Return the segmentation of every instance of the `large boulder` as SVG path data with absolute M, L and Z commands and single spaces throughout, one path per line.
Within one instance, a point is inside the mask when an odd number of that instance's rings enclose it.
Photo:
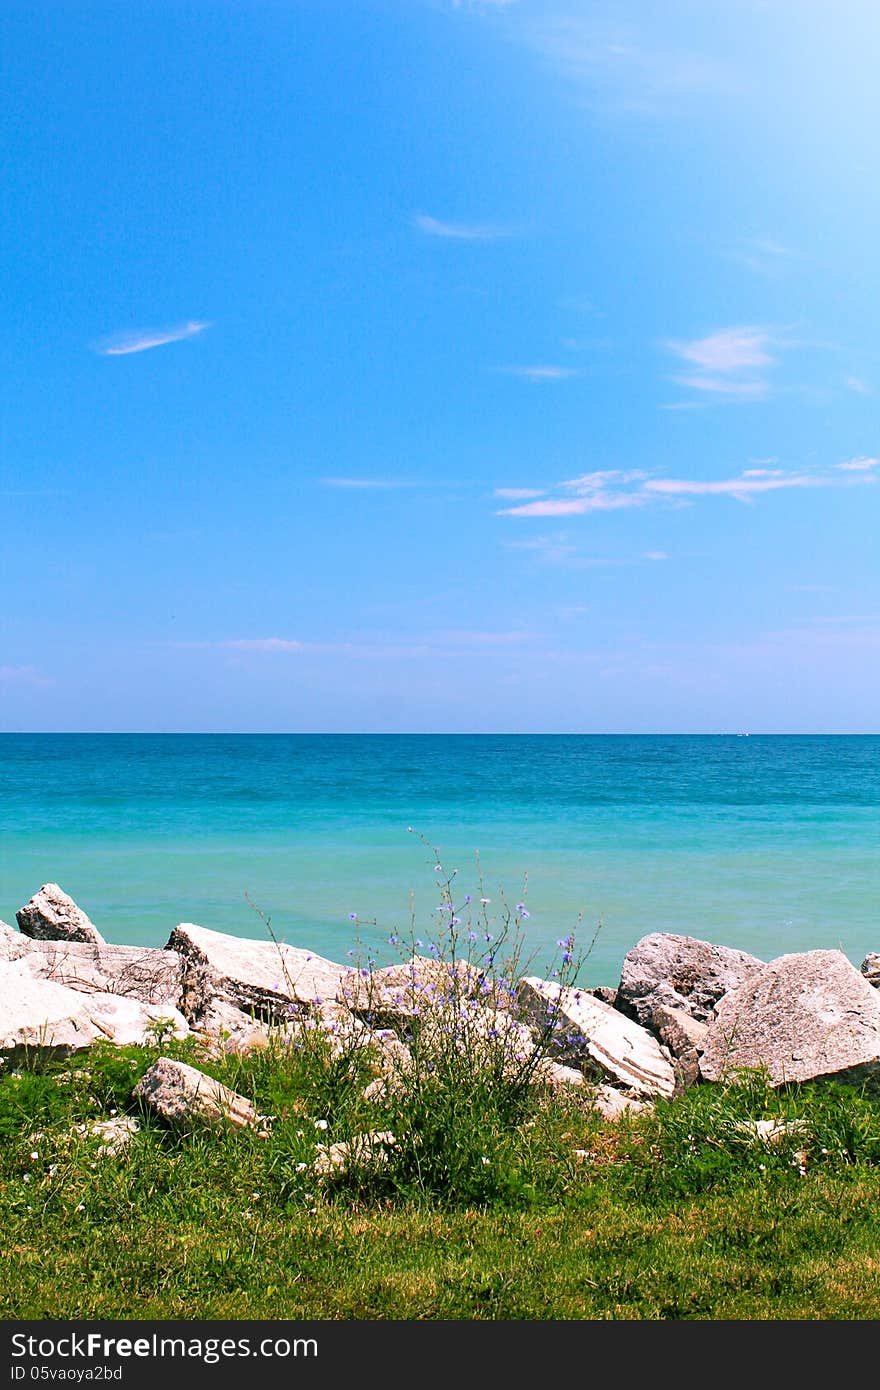
M 1 962 L 0 967 L 0 1054 L 8 1055 L 29 1051 L 52 1055 L 65 1056 L 88 1048 L 98 1034 L 89 1014 L 86 999 L 61 985 L 31 977 L 18 963 Z
M 551 1043 L 555 1060 L 573 1063 L 641 1096 L 671 1096 L 676 1088 L 675 1074 L 669 1057 L 649 1032 L 617 1010 L 584 990 L 532 977 L 525 977 L 518 982 L 519 1005 L 528 1021 L 539 1030 L 551 1029 Z
M 195 1121 L 223 1122 L 237 1128 L 250 1128 L 259 1130 L 262 1119 L 251 1102 L 194 1067 L 167 1057 L 160 1057 L 135 1086 L 133 1094 L 155 1113 L 167 1122 L 186 1128 Z
M 718 1000 L 732 989 L 737 989 L 761 969 L 764 963 L 745 952 L 687 936 L 667 933 L 652 933 L 642 938 L 624 958 L 616 1006 L 647 1027 L 651 1027 L 655 1008 L 661 1005 L 680 1009 L 702 1022 L 708 1021 Z
M 342 981 L 351 971 L 312 952 L 281 943 L 240 938 L 187 923 L 178 925 L 171 934 L 166 949 L 177 952 L 184 960 L 185 984 L 182 1009 L 191 1022 L 202 1017 L 218 999 L 257 1017 L 282 1021 L 298 1011 L 299 1006 L 312 1006 L 336 997 Z
M 146 1004 L 179 1007 L 183 989 L 183 968 L 180 956 L 171 951 L 95 942 L 35 940 L 11 930 L 7 933 L 0 931 L 0 960 L 17 961 L 32 977 L 50 980 L 82 993 L 111 993 L 138 1000 Z
M 765 965 L 744 984 L 721 999 L 707 1033 L 700 1063 L 702 1078 L 715 1082 L 744 1069 L 765 1067 L 774 1086 L 822 1077 L 853 1079 L 880 1072 L 880 996 L 839 950 L 819 950 L 785 955 Z
M 17 922 L 22 933 L 29 937 L 40 940 L 62 940 L 80 942 L 103 943 L 103 938 L 85 913 L 77 905 L 57 884 L 49 883 L 42 886 L 29 902 L 16 913 Z

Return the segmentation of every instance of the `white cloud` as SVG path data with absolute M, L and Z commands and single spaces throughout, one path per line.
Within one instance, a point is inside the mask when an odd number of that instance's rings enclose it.
M 723 496 L 747 503 L 764 494 L 782 490 L 810 489 L 871 484 L 880 479 L 880 458 L 864 458 L 850 460 L 823 471 L 750 468 L 733 477 L 717 479 L 665 477 L 652 477 L 643 470 L 606 469 L 584 474 L 559 483 L 551 490 L 545 490 L 538 499 L 500 510 L 496 514 L 517 517 L 560 517 L 621 510 L 655 504 L 686 506 L 695 498 Z M 644 558 L 658 560 L 668 558 L 663 551 L 644 552 Z
M 873 394 L 870 386 L 861 379 L 855 376 L 847 376 L 845 383 L 848 389 L 858 394 L 867 395 Z
M 639 492 L 625 493 L 597 492 L 588 496 L 566 499 L 546 499 L 499 511 L 498 515 L 548 517 L 574 515 L 582 515 L 597 511 L 609 511 L 641 506 L 648 500 L 644 494 Z
M 197 336 L 212 326 L 208 321 L 190 321 L 181 325 L 163 330 L 151 330 L 121 335 L 106 340 L 96 349 L 102 356 L 119 356 L 137 353 Z
M 644 558 L 651 561 L 658 562 L 665 561 L 669 559 L 667 552 L 660 550 L 653 550 L 644 552 Z
M 647 492 L 671 496 L 697 496 L 726 495 L 741 500 L 748 500 L 754 495 L 785 488 L 805 488 L 828 485 L 819 475 L 801 473 L 773 477 L 741 475 L 735 478 L 718 480 L 676 479 L 651 479 L 644 485 Z
M 774 360 L 767 350 L 769 335 L 766 329 L 751 327 L 737 327 L 721 330 L 699 339 L 670 342 L 669 347 L 685 360 L 691 362 L 702 371 L 728 374 L 747 368 L 766 366 Z
M 494 225 L 462 223 L 444 221 L 423 213 L 417 213 L 412 218 L 413 225 L 425 234 L 441 238 L 471 241 L 487 241 L 502 238 L 510 234 L 506 229 Z
M 880 458 L 872 457 L 856 457 L 836 465 L 837 469 L 848 472 L 865 473 L 880 468 Z
M 500 372 L 533 382 L 557 381 L 572 378 L 581 374 L 579 369 L 556 365 L 536 365 L 532 366 L 514 366 L 498 368 Z
M 506 487 L 494 488 L 493 496 L 500 499 L 511 500 L 523 500 L 543 496 L 544 489 Z
M 604 491 L 610 484 L 621 485 L 646 479 L 649 475 L 642 470 L 597 470 L 563 482 L 561 486 L 580 495 L 590 495 Z
M 755 326 L 738 326 L 719 330 L 704 337 L 690 340 L 672 340 L 667 343 L 668 350 L 698 370 L 674 378 L 678 383 L 699 392 L 748 399 L 758 398 L 767 394 L 769 387 L 762 372 L 775 364 L 776 359 L 770 350 L 773 341 L 768 329 Z

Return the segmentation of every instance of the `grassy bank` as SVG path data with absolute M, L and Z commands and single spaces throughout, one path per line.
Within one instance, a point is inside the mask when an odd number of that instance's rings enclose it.
M 554 1095 L 532 1085 L 514 1109 L 495 1108 L 478 1077 L 435 1088 L 429 1138 L 408 1144 L 405 1127 L 428 1122 L 425 1098 L 401 1095 L 366 1102 L 358 1069 L 320 1044 L 305 1050 L 282 1048 L 208 1063 L 191 1042 L 160 1047 L 194 1063 L 253 1099 L 269 1120 L 269 1138 L 221 1127 L 177 1133 L 140 1112 L 131 1089 L 161 1049 L 98 1047 L 65 1063 L 5 1065 L 0 1072 L 0 1311 L 4 1318 L 663 1319 L 880 1318 L 880 1102 L 855 1088 L 827 1084 L 774 1093 L 757 1076 L 733 1087 L 705 1087 L 614 1125 L 602 1120 L 583 1094 Z M 381 1163 L 362 1162 L 331 1178 L 314 1176 L 317 1147 L 370 1130 L 391 1130 L 403 1140 Z M 101 1138 L 88 1127 L 115 1114 L 135 1114 L 142 1127 L 122 1152 L 100 1155 Z M 746 1123 L 763 1117 L 789 1122 L 772 1143 L 758 1139 Z

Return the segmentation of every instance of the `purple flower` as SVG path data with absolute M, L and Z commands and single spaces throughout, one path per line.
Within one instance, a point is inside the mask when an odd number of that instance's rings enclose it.
M 471 903 L 472 899 L 470 894 L 466 894 L 464 898 L 464 902 L 467 906 Z
M 442 872 L 442 864 L 439 863 L 434 866 L 434 871 L 437 872 Z
M 528 918 L 530 915 L 523 902 L 516 905 L 516 910 L 519 915 L 524 918 Z
M 351 921 L 357 921 L 357 913 L 351 911 L 348 915 L 348 919 Z
M 469 940 L 474 941 L 477 939 L 477 934 L 471 929 L 468 934 Z

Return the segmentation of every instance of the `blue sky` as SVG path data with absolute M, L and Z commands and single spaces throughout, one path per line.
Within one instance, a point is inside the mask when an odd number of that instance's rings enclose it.
M 301 0 L 7 4 L 0 15 L 5 80 L 3 515 L 0 716 L 4 730 L 701 731 L 880 732 L 879 404 L 880 10 L 871 0 L 685 0 L 559 3 L 554 0 Z

